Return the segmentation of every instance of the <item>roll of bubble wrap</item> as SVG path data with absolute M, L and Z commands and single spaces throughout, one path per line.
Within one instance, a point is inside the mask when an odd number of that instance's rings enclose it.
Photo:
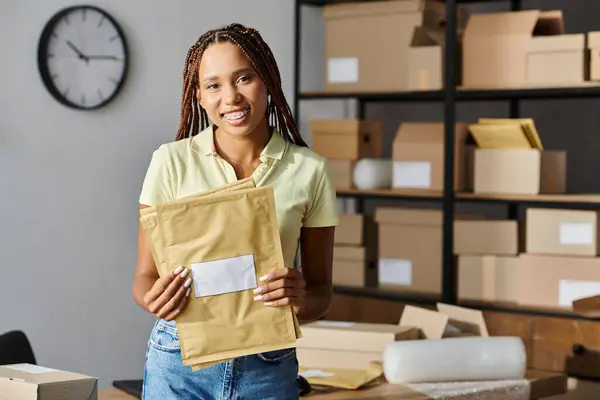
M 526 351 L 523 341 L 517 337 L 461 337 L 436 340 L 417 340 L 392 342 L 386 348 L 383 355 L 383 368 L 386 379 L 391 383 L 443 382 L 458 381 L 473 381 L 515 379 L 523 379 L 526 371 Z

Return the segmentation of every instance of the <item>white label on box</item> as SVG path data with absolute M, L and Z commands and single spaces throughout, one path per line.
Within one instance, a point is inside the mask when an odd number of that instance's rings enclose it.
M 559 305 L 568 307 L 572 306 L 572 302 L 582 298 L 600 295 L 600 282 L 596 281 L 565 280 L 564 280 L 559 280 Z
M 410 260 L 400 259 L 379 259 L 379 283 L 383 284 L 400 285 L 404 285 L 408 286 L 412 284 L 412 263 Z
M 411 162 L 393 161 L 393 188 L 431 188 L 431 163 L 427 162 Z
M 579 223 L 562 223 L 559 228 L 559 238 L 560 244 L 567 245 L 592 245 L 594 242 L 594 231 L 592 223 L 577 222 Z
M 359 79 L 358 59 L 354 57 L 348 57 L 344 58 L 332 58 L 328 59 L 328 67 L 327 74 L 329 83 L 356 83 Z
M 30 364 L 22 363 L 24 364 L 20 364 L 6 365 L 3 367 L 24 372 L 31 374 L 40 374 L 52 372 L 58 372 L 58 370 L 44 367 L 42 366 Z
M 334 376 L 334 373 L 322 371 L 323 370 L 307 370 L 300 373 L 299 374 L 305 378 L 322 377 L 329 377 Z
M 317 325 L 328 327 L 351 327 L 355 325 L 356 324 L 355 322 L 335 321 L 327 321 L 321 320 L 323 321 L 317 321 Z

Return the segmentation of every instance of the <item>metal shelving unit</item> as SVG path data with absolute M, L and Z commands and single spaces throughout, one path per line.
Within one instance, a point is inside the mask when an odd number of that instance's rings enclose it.
M 358 2 L 363 0 L 295 0 L 295 84 L 294 115 L 299 115 L 300 102 L 334 99 L 355 99 L 357 104 L 357 118 L 365 118 L 365 104 L 376 102 L 444 102 L 445 147 L 444 164 L 444 190 L 440 193 L 412 191 L 384 190 L 369 191 L 351 190 L 338 191 L 338 197 L 351 197 L 357 200 L 357 211 L 361 213 L 363 201 L 367 199 L 393 198 L 419 201 L 428 200 L 441 201 L 443 213 L 443 243 L 441 296 L 429 296 L 385 291 L 375 288 L 335 288 L 336 292 L 340 293 L 425 304 L 433 304 L 438 301 L 454 304 L 461 304 L 457 299 L 453 247 L 454 243 L 453 224 L 456 203 L 463 202 L 492 203 L 505 204 L 508 209 L 508 218 L 515 219 L 518 215 L 519 206 L 555 208 L 600 209 L 600 195 L 516 196 L 480 196 L 469 193 L 455 193 L 453 189 L 454 175 L 454 149 L 456 115 L 455 108 L 456 102 L 473 101 L 504 100 L 509 102 L 509 118 L 520 117 L 520 100 L 532 99 L 600 98 L 600 85 L 587 84 L 574 87 L 539 87 L 504 89 L 463 89 L 456 86 L 454 57 L 457 46 L 455 34 L 445 34 L 444 63 L 444 90 L 371 93 L 355 93 L 301 92 L 300 87 L 301 27 L 301 7 L 318 7 L 329 4 Z M 511 11 L 521 10 L 521 0 L 445 0 L 446 6 L 446 32 L 457 32 L 457 4 L 493 2 L 509 2 Z M 562 310 L 532 309 L 502 305 L 478 304 L 478 308 L 482 309 L 532 315 L 541 315 L 565 318 L 586 318 Z

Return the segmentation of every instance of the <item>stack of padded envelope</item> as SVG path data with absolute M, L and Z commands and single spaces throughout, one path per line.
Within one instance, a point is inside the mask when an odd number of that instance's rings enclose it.
M 253 290 L 258 286 L 259 277 L 275 269 L 284 267 L 283 257 L 277 221 L 273 188 L 268 186 L 257 188 L 250 177 L 212 190 L 142 209 L 140 219 L 160 276 L 168 275 L 179 266 L 189 267 L 192 279 L 191 293 L 186 307 L 176 320 L 183 364 L 197 370 L 241 356 L 294 347 L 302 332 L 291 306 L 274 307 L 255 300 Z

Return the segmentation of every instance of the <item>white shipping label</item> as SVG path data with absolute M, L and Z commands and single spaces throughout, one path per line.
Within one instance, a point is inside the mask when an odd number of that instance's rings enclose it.
M 427 162 L 411 162 L 393 161 L 393 188 L 431 188 L 431 163 Z
M 379 283 L 383 284 L 400 285 L 404 285 L 408 286 L 412 284 L 412 263 L 410 260 L 402 259 L 379 259 L 379 268 L 378 272 L 379 276 Z
M 357 58 L 351 57 L 344 58 L 328 58 L 327 73 L 329 83 L 356 83 L 359 79 L 359 63 Z
M 572 302 L 582 298 L 600 295 L 600 282 L 596 281 L 566 280 L 559 280 L 559 305 L 568 307 L 572 306 Z
M 211 261 L 191 264 L 191 269 L 195 296 L 200 297 L 211 296 L 257 288 L 256 272 L 253 254 L 240 256 Z
M 31 374 L 40 374 L 52 372 L 56 372 L 59 370 L 44 367 L 42 366 L 30 364 L 22 363 L 24 364 L 20 364 L 6 365 L 3 367 L 24 372 Z
M 320 377 L 329 377 L 334 376 L 334 373 L 330 372 L 326 372 L 321 370 L 306 370 L 304 371 L 299 373 L 299 376 L 300 375 L 307 379 L 309 378 Z
M 337 321 L 331 321 L 321 320 L 316 322 L 316 324 L 320 326 L 329 327 L 351 327 L 355 325 L 356 324 L 355 322 Z
M 594 231 L 592 223 L 576 222 L 578 223 L 562 223 L 559 228 L 559 243 L 565 245 L 592 245 L 594 242 Z

